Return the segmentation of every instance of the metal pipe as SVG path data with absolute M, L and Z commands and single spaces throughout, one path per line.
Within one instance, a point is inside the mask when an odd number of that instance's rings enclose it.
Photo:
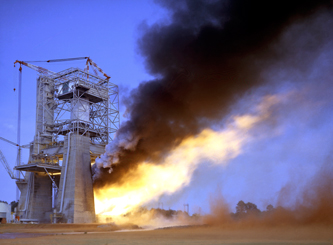
M 63 205 L 64 193 L 66 182 L 67 171 L 69 163 L 68 161 L 69 159 L 70 141 L 71 131 L 70 133 L 69 131 L 68 136 L 68 144 L 67 149 L 66 164 L 63 183 L 62 189 L 62 193 L 60 207 L 59 213 L 63 213 L 62 212 Z
M 28 202 L 26 204 L 26 214 L 27 214 L 30 197 L 31 193 L 31 189 L 34 188 L 34 178 L 35 180 L 34 175 L 36 174 L 32 172 L 30 177 L 31 177 L 32 182 L 30 186 L 28 198 Z
M 57 190 L 59 189 L 55 182 L 52 178 L 48 171 L 47 171 L 46 167 L 43 167 L 45 171 L 48 175 L 52 183 L 52 208 L 54 208 L 55 197 L 55 193 L 54 189 L 57 188 Z
M 38 155 L 40 152 L 40 133 L 38 130 L 38 143 L 37 141 L 38 147 Z
M 51 181 L 55 186 L 57 188 L 58 190 L 58 188 L 55 182 L 52 178 L 48 171 L 47 171 L 46 167 L 43 167 L 45 171 L 48 175 Z

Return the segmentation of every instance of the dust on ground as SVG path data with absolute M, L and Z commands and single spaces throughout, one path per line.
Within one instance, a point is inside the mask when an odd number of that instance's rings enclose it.
M 8 224 L 6 225 L 0 225 L 0 235 L 13 234 L 26 234 L 26 237 L 19 236 L 15 238 L 5 238 L 0 240 L 0 244 L 44 244 L 51 245 L 55 244 L 59 245 L 66 244 L 95 244 L 99 245 L 112 244 L 140 244 L 212 244 L 311 244 L 333 244 L 333 226 L 314 225 L 302 226 L 291 226 L 261 227 L 227 226 L 199 226 L 177 227 L 164 229 L 150 230 L 141 229 L 134 226 L 120 227 L 110 224 L 106 225 L 96 224 L 46 224 L 32 225 Z M 127 232 L 116 232 L 114 231 L 127 230 Z M 136 232 L 139 230 L 143 232 Z

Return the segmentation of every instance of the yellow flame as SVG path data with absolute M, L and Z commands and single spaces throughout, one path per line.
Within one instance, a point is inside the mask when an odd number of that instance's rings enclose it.
M 165 158 L 163 162 L 156 165 L 154 163 L 142 162 L 137 168 L 130 171 L 125 177 L 128 181 L 125 183 L 111 186 L 95 192 L 95 205 L 96 213 L 99 214 L 115 216 L 127 213 L 139 206 L 152 201 L 157 201 L 161 195 L 174 193 L 190 183 L 194 171 L 198 166 L 203 161 L 221 165 L 226 165 L 229 160 L 238 156 L 241 152 L 242 147 L 250 138 L 248 131 L 261 121 L 269 117 L 269 108 L 278 101 L 276 96 L 267 96 L 257 108 L 257 115 L 250 115 L 234 116 L 232 121 L 221 131 L 215 131 L 211 129 L 205 129 L 198 135 L 184 139 L 179 146 L 175 149 Z

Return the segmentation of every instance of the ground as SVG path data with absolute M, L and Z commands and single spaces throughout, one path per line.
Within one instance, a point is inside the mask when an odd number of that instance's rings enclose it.
M 185 245 L 190 244 L 207 244 L 211 245 L 216 244 L 314 244 L 333 244 L 333 226 L 328 226 L 316 225 L 296 227 L 285 226 L 275 227 L 256 227 L 200 226 L 178 227 L 150 230 L 141 229 L 135 226 L 131 225 L 120 227 L 114 225 L 92 224 L 83 224 L 79 225 L 73 224 L 37 224 L 33 225 L 15 224 L 7 224 L 5 225 L 0 225 L 0 244 L 18 244 L 51 245 L 55 244 L 59 245 L 66 244 L 94 244 L 98 245 L 113 244 L 143 245 L 158 244 L 181 244 Z

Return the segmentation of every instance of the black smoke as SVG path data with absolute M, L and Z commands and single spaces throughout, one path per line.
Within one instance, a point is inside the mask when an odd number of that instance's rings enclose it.
M 157 79 L 141 83 L 137 89 L 133 90 L 125 100 L 129 120 L 122 125 L 118 132 L 118 138 L 134 142 L 135 146 L 130 149 L 117 141 L 113 142 L 111 148 L 116 150 L 119 163 L 112 165 L 113 171 L 110 175 L 107 169 L 101 169 L 94 183 L 96 188 L 112 184 L 120 184 L 125 181 L 122 177 L 142 161 L 149 161 L 157 163 L 186 137 L 196 134 L 214 120 L 223 118 L 230 110 L 232 105 L 247 92 L 260 86 L 265 82 L 261 73 L 273 64 L 286 58 L 287 54 L 276 47 L 277 40 L 286 28 L 292 24 L 308 17 L 319 11 L 332 8 L 332 1 L 318 1 L 294 0 L 284 1 L 278 0 L 266 1 L 244 0 L 216 1 L 198 0 L 178 1 L 163 0 L 157 2 L 170 11 L 171 20 L 162 23 L 158 23 L 146 28 L 143 35 L 138 41 L 139 52 L 144 57 L 147 71 Z M 311 64 L 306 56 L 316 46 L 308 45 L 305 54 L 304 62 L 298 62 L 294 69 L 304 69 Z M 105 156 L 108 161 L 112 161 L 112 157 L 108 152 Z

